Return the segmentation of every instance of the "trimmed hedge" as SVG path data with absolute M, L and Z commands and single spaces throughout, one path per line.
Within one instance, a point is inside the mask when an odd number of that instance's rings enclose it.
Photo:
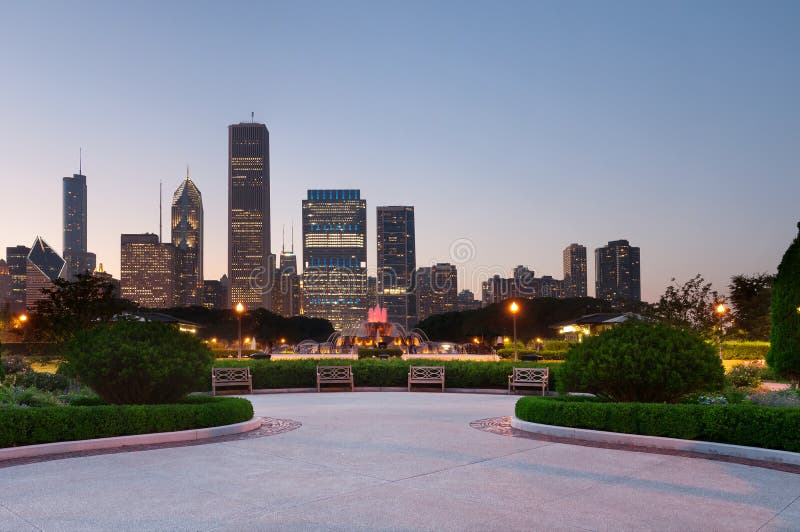
M 403 349 L 397 348 L 385 348 L 381 349 L 377 348 L 358 348 L 358 359 L 376 357 L 382 355 L 387 355 L 391 357 L 401 357 L 404 353 Z
M 515 416 L 525 421 L 553 425 L 615 432 L 707 441 L 799 452 L 800 448 L 800 408 L 768 407 L 750 404 L 719 405 L 637 403 L 619 403 L 605 402 L 590 398 L 553 398 L 523 397 L 516 403 Z
M 754 341 L 746 342 L 739 342 L 729 341 L 722 344 L 722 356 L 724 360 L 765 360 L 770 346 L 769 342 Z
M 176 404 L 148 405 L 67 406 L 32 408 L 0 408 L 0 447 L 5 447 L 151 433 L 176 431 L 225 425 L 246 421 L 253 417 L 253 407 L 246 399 L 199 396 L 191 396 Z
M 351 365 L 354 373 L 355 386 L 382 387 L 403 387 L 407 385 L 408 369 L 409 365 L 444 365 L 446 369 L 446 386 L 452 388 L 507 388 L 508 379 L 513 367 L 551 367 L 549 388 L 554 389 L 555 373 L 560 364 L 546 364 L 535 362 L 516 362 L 448 361 L 413 359 L 409 360 L 395 359 L 386 360 L 368 359 L 356 360 L 326 359 L 321 360 L 303 359 L 290 361 L 228 360 L 216 360 L 215 367 L 237 367 L 250 366 L 253 379 L 253 388 L 258 389 L 312 387 L 316 387 L 316 365 Z M 208 390 L 211 386 L 209 374 L 206 384 Z

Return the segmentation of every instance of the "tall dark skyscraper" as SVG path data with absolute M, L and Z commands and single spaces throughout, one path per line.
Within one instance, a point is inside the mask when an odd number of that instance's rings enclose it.
M 417 320 L 416 296 L 413 292 L 413 279 L 416 268 L 414 206 L 387 206 L 377 208 L 377 291 L 380 304 L 387 309 L 387 314 L 390 321 L 396 321 L 408 329 L 416 324 Z
M 366 201 L 361 199 L 359 190 L 309 190 L 307 199 L 303 201 L 303 259 L 304 263 L 303 284 L 304 315 L 311 317 L 327 318 L 335 328 L 341 331 L 353 326 L 367 318 L 367 301 Z
M 33 244 L 27 257 L 26 272 L 26 308 L 31 309 L 35 308 L 37 302 L 48 299 L 43 290 L 52 287 L 55 280 L 60 278 L 65 279 L 70 268 L 64 259 L 57 254 L 41 237 L 37 237 Z
M 187 167 L 187 173 L 186 177 L 176 190 L 173 196 L 171 211 L 171 229 L 172 245 L 179 249 L 177 269 L 178 277 L 178 292 L 177 296 L 178 304 L 184 306 L 203 305 L 203 207 L 201 193 L 191 179 Z
M 624 301 L 641 301 L 640 248 L 630 246 L 627 240 L 608 241 L 608 245 L 595 249 L 596 271 L 596 298 L 613 302 Z
M 86 176 L 79 174 L 73 174 L 73 177 L 63 177 L 63 257 L 68 266 L 70 277 L 82 272 L 94 272 L 96 260 L 95 255 L 87 252 L 87 191 Z
M 276 276 L 276 282 L 272 294 L 272 298 L 273 312 L 286 317 L 300 315 L 301 301 L 300 278 L 298 271 L 297 257 L 294 251 L 293 238 L 293 229 L 292 231 L 292 243 L 288 252 L 283 243 L 280 255 L 278 270 Z
M 587 260 L 586 247 L 576 243 L 572 243 L 563 250 L 563 268 L 565 297 L 587 297 Z
M 229 126 L 229 153 L 228 186 L 229 214 L 228 255 L 229 300 L 232 305 L 242 302 L 248 309 L 261 308 L 271 309 L 271 289 L 274 276 L 274 257 L 271 253 L 270 228 L 270 183 L 269 132 L 263 123 L 241 123 Z
M 6 247 L 6 260 L 11 278 L 10 283 L 9 311 L 13 313 L 25 312 L 26 306 L 26 298 L 27 258 L 31 250 L 28 246 L 19 245 L 12 247 Z
M 418 319 L 421 321 L 430 316 L 454 311 L 458 309 L 458 271 L 455 265 L 447 263 L 438 263 L 430 267 L 420 267 L 416 272 L 415 287 L 418 311 Z

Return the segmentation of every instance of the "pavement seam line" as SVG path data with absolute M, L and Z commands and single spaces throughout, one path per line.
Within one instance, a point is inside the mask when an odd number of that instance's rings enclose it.
M 4 505 L 0 503 L 0 506 L 24 522 L 28 524 L 37 530 L 41 532 L 44 530 L 16 512 Z
M 761 530 L 778 517 L 789 507 L 800 499 L 800 494 L 790 502 L 769 519 L 757 529 L 757 532 L 761 531 Z

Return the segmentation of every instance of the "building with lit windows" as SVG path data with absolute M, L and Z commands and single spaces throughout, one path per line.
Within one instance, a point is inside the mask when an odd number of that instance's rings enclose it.
M 576 243 L 572 243 L 563 250 L 564 297 L 587 297 L 587 262 L 586 247 Z
M 54 281 L 60 278 L 67 279 L 70 268 L 62 257 L 40 237 L 37 237 L 33 244 L 27 257 L 26 274 L 25 305 L 27 309 L 34 309 L 37 302 L 47 299 L 47 295 L 42 291 L 52 287 Z
M 203 207 L 201 193 L 189 176 L 187 167 L 187 175 L 174 193 L 171 208 L 171 235 L 172 245 L 179 249 L 177 269 L 178 279 L 178 285 L 177 304 L 181 306 L 203 305 Z
M 178 305 L 179 283 L 178 267 L 180 250 L 171 244 L 159 242 L 158 235 L 147 233 L 143 234 L 121 234 L 121 266 L 120 285 L 121 297 L 147 308 L 170 308 Z
M 11 298 L 11 277 L 10 270 L 5 260 L 0 259 L 0 312 L 8 312 Z
M 640 248 L 631 246 L 627 240 L 608 241 L 608 245 L 595 249 L 596 271 L 596 298 L 612 302 L 633 301 L 641 301 Z
M 222 309 L 227 308 L 227 302 L 228 296 L 226 283 L 221 280 L 204 280 L 203 301 L 203 307 L 210 309 Z
M 413 291 L 413 279 L 416 266 L 414 212 L 414 206 L 387 206 L 377 208 L 377 293 L 380 305 L 387 310 L 388 321 L 400 323 L 408 330 L 417 323 L 416 297 Z
M 415 291 L 417 300 L 418 318 L 420 322 L 431 315 L 455 311 L 458 309 L 458 294 L 457 285 L 458 278 L 456 265 L 447 263 L 438 263 L 430 267 L 421 267 L 416 270 Z
M 292 250 L 286 251 L 284 247 L 280 253 L 278 270 L 276 274 L 276 282 L 272 294 L 273 312 L 286 317 L 296 316 L 300 314 L 301 305 L 300 276 L 298 273 L 297 258 L 292 246 Z
M 228 194 L 229 210 L 228 259 L 229 301 L 230 307 L 241 302 L 249 309 L 262 308 L 271 309 L 271 290 L 275 271 L 274 257 L 271 253 L 270 220 L 270 181 L 269 132 L 263 123 L 240 123 L 228 127 L 229 140 Z
M 12 313 L 20 313 L 26 311 L 26 287 L 27 265 L 27 257 L 31 250 L 28 246 L 20 245 L 6 248 L 6 262 L 8 267 L 10 278 L 10 282 L 8 304 L 8 310 Z
M 366 237 L 366 201 L 360 198 L 360 190 L 326 190 L 309 190 L 307 198 L 302 204 L 303 228 L 303 308 L 305 316 L 328 319 L 339 332 L 361 322 L 367 317 L 367 260 Z
M 483 303 L 479 300 L 476 300 L 474 294 L 471 290 L 465 289 L 459 292 L 457 299 L 458 303 L 457 306 L 457 310 L 464 311 L 480 309 Z
M 86 176 L 81 174 L 73 174 L 73 177 L 63 177 L 63 257 L 69 268 L 69 278 L 81 273 L 90 273 L 95 270 L 96 258 L 94 254 L 87 251 L 87 191 Z

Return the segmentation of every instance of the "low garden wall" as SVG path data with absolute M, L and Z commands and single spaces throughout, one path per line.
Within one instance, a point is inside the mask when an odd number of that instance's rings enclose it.
M 796 452 L 800 452 L 800 408 L 770 407 L 751 404 L 717 405 L 646 403 L 619 403 L 605 402 L 583 397 L 563 397 L 553 398 L 523 397 L 516 403 L 515 414 L 517 418 L 524 421 L 549 425 L 624 433 L 724 443 Z

